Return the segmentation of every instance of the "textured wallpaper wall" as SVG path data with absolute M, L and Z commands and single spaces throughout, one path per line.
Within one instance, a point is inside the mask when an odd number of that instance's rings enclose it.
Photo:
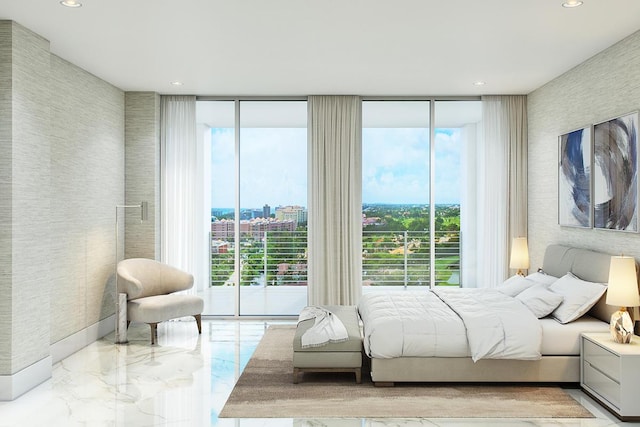
M 551 243 L 563 243 L 613 254 L 623 253 L 640 259 L 640 234 L 600 230 L 559 227 L 557 218 L 558 158 L 558 135 L 640 109 L 640 32 L 637 32 L 588 60 L 528 95 L 529 131 L 529 187 L 528 191 L 529 211 L 529 240 L 532 269 L 541 266 L 545 247 Z
M 159 145 L 160 121 L 160 97 L 157 93 L 149 92 L 126 92 L 125 97 L 125 172 L 126 204 L 133 205 L 146 201 L 148 205 L 148 220 L 141 222 L 139 212 L 134 209 L 127 210 L 126 214 L 125 243 L 125 258 L 141 257 L 155 259 L 160 259 L 160 223 L 159 219 L 160 193 L 160 149 Z
M 50 214 L 50 171 L 49 152 L 50 148 L 49 129 L 49 42 L 14 22 L 0 21 L 0 63 L 4 64 L 0 76 L 0 87 L 3 123 L 0 145 L 1 171 L 0 210 L 0 286 L 2 290 L 0 310 L 0 374 L 11 374 L 49 355 L 49 323 L 48 312 L 50 297 L 51 261 L 49 255 L 52 240 L 48 228 L 48 218 Z
M 11 309 L 13 303 L 11 278 L 12 268 L 11 262 L 12 258 L 11 225 L 12 212 L 11 187 L 12 140 L 11 111 L 12 105 L 10 93 L 12 74 L 12 26 L 7 22 L 0 21 L 0 340 L 3 344 L 0 348 L 0 375 L 11 373 L 11 354 L 12 350 L 11 333 L 12 322 Z
M 51 344 L 82 330 L 113 313 L 113 274 L 115 267 L 115 204 L 124 199 L 124 92 L 50 53 L 49 42 L 20 25 L 10 21 L 0 21 L 0 216 L 0 360 L 0 376 L 13 374 L 49 356 Z
M 124 92 L 55 55 L 51 55 L 51 169 L 52 179 L 50 233 L 54 236 L 51 253 L 52 265 L 51 290 L 51 343 L 55 342 L 89 326 L 114 313 L 115 229 L 115 205 L 124 199 Z

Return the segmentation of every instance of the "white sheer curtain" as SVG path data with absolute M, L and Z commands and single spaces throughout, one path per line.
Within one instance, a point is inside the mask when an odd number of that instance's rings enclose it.
M 331 304 L 356 304 L 361 294 L 362 252 L 362 225 L 361 208 L 362 167 L 361 140 L 362 126 L 361 99 L 356 96 L 309 96 L 308 101 L 308 143 L 309 179 L 308 190 L 309 198 L 308 221 L 308 297 L 310 305 Z
M 194 274 L 194 287 L 188 292 L 195 293 L 206 285 L 208 278 L 208 224 L 211 213 L 207 213 L 205 183 L 202 178 L 207 159 L 204 155 L 203 139 L 196 136 L 196 96 L 161 96 L 161 130 L 162 176 L 161 186 L 162 200 L 161 207 L 162 229 L 161 253 L 163 262 Z
M 527 123 L 526 96 L 483 96 L 482 101 L 483 115 L 481 137 L 481 142 L 476 152 L 477 182 L 476 192 L 477 214 L 475 218 L 476 248 L 467 248 L 463 256 L 463 260 L 477 266 L 476 277 L 466 282 L 469 286 L 486 287 L 494 287 L 501 283 L 509 274 L 508 258 L 512 239 L 516 237 L 526 237 L 527 233 Z

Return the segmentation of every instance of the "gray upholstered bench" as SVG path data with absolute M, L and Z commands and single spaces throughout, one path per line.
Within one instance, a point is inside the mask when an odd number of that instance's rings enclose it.
M 299 374 L 305 372 L 355 372 L 356 382 L 361 384 L 362 352 L 362 342 L 356 306 L 324 306 L 342 321 L 347 331 L 349 337 L 347 341 L 336 343 L 331 343 L 318 347 L 302 348 L 301 338 L 305 331 L 314 325 L 315 319 L 306 320 L 298 324 L 293 343 L 293 382 L 297 384 Z

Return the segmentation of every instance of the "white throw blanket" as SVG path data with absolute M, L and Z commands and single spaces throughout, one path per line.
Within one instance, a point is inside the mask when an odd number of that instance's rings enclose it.
M 301 312 L 299 316 L 298 323 L 310 319 L 315 318 L 315 322 L 313 326 L 306 331 L 301 338 L 301 342 L 302 348 L 315 347 L 323 346 L 330 342 L 343 342 L 348 340 L 348 333 L 342 321 L 330 311 L 324 308 L 315 306 L 307 306 Z
M 466 327 L 469 346 L 473 361 L 490 358 L 495 359 L 537 360 L 541 358 L 542 329 L 540 323 L 530 310 L 519 301 L 514 298 L 502 295 L 498 291 L 491 289 L 466 289 L 446 288 L 442 287 L 431 290 L 455 312 L 459 315 Z

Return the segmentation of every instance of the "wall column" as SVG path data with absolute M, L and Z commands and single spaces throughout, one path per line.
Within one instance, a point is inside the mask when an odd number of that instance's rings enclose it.
M 148 204 L 148 221 L 140 222 L 140 212 L 135 209 L 127 209 L 126 216 L 124 254 L 124 258 L 142 257 L 159 260 L 160 256 L 160 100 L 159 94 L 152 92 L 126 92 L 125 97 L 125 197 L 127 205 L 136 205 L 145 200 Z M 120 213 L 124 218 L 125 212 Z
M 51 276 L 51 239 L 49 231 L 51 181 L 50 148 L 50 60 L 49 42 L 41 37 L 12 21 L 0 21 L 0 400 L 11 400 L 51 377 L 52 365 L 50 350 L 50 310 Z

